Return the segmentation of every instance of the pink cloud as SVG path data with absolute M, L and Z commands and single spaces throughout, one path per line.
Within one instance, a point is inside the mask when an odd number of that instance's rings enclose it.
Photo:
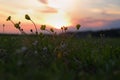
M 40 12 L 45 13 L 57 13 L 58 12 L 57 9 L 47 6 L 48 7 L 46 7 L 41 10 L 40 11 Z
M 48 3 L 48 0 L 39 0 L 41 3 L 46 4 Z

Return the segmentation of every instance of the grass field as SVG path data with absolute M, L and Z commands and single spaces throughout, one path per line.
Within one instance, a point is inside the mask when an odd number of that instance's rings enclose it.
M 52 36 L 36 35 L 32 36 L 12 35 L 0 35 L 0 80 L 119 80 L 120 78 L 120 38 L 104 38 L 106 37 L 96 38 L 88 37 L 84 38 L 80 38 L 67 36 Z

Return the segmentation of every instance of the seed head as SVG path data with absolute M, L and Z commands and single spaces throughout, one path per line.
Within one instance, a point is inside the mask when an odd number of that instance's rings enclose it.
M 25 19 L 30 20 L 31 20 L 31 19 L 27 13 L 25 16 Z
M 63 30 L 63 27 L 60 28 Z
M 80 24 L 79 24 L 78 25 L 77 23 L 76 28 L 78 31 L 81 26 Z
M 52 32 L 54 32 L 54 29 L 52 28 L 49 30 Z
M 3 24 L 3 27 L 5 27 L 5 24 Z
M 30 32 L 33 32 L 32 28 L 31 30 L 30 28 Z
M 65 32 L 68 28 L 66 27 L 64 27 Z
M 41 25 L 41 28 L 39 29 L 44 30 L 46 29 L 46 25 Z
M 6 20 L 6 21 L 10 21 L 11 20 L 11 16 L 9 16 Z
M 18 29 L 20 29 L 20 22 L 19 22 L 15 24 L 13 25 Z

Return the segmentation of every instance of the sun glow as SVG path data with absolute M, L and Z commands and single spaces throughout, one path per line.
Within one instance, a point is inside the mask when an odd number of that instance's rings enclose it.
M 70 26 L 71 23 L 70 22 L 68 17 L 59 13 L 56 14 L 47 16 L 45 21 L 46 23 L 47 24 L 55 28 L 59 29 L 63 26 Z
M 67 12 L 66 12 L 68 8 L 70 8 L 70 4 L 71 5 L 73 0 L 64 0 L 65 1 L 61 0 L 57 0 L 53 1 L 54 0 L 48 0 L 48 6 L 52 7 L 56 9 L 57 9 L 58 12 L 53 14 L 51 14 L 45 17 L 45 23 L 55 28 L 59 29 L 63 26 L 70 26 L 71 25 L 70 18 Z M 69 6 L 67 5 L 68 1 L 69 1 Z

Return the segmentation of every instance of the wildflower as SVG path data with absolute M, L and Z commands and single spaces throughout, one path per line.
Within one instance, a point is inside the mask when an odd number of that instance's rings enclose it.
M 9 16 L 6 20 L 6 21 L 10 21 L 11 20 L 11 16 Z
M 5 24 L 3 24 L 3 27 L 5 27 Z
M 27 13 L 25 16 L 25 19 L 30 20 L 31 20 L 31 19 Z
M 62 48 L 65 48 L 66 46 L 66 44 L 62 41 L 60 44 L 61 49 Z
M 21 52 L 25 52 L 27 49 L 28 48 L 24 46 L 21 48 Z
M 36 35 L 38 35 L 38 31 L 36 25 L 33 20 L 32 21 L 28 14 L 26 14 L 25 17 L 25 19 L 30 20 L 33 24 L 36 30 Z
M 63 28 L 65 27 L 61 27 L 62 32 L 63 32 Z
M 4 30 L 5 24 L 3 24 L 3 32 L 4 34 Z
M 38 42 L 37 40 L 33 42 L 34 47 L 35 46 L 39 43 Z
M 53 32 L 54 32 L 53 28 L 51 28 L 50 31 Z
M 80 30 L 78 29 L 82 26 L 79 24 L 76 25 L 77 30 Z
M 44 46 L 43 51 L 47 51 L 47 47 L 45 47 Z
M 41 31 L 39 35 L 42 36 L 43 36 L 43 33 Z
M 19 29 L 22 31 L 23 31 L 23 29 Z
M 66 27 L 64 27 L 65 32 L 68 28 Z
M 63 27 L 60 28 L 63 30 Z
M 34 51 L 35 54 L 39 54 L 38 53 L 37 49 L 36 51 Z
M 30 31 L 31 32 L 33 33 L 33 30 L 31 28 Z
M 46 29 L 46 25 L 41 25 L 41 28 L 39 29 L 44 30 Z
M 15 24 L 13 25 L 18 29 L 20 29 L 20 22 L 19 22 Z

